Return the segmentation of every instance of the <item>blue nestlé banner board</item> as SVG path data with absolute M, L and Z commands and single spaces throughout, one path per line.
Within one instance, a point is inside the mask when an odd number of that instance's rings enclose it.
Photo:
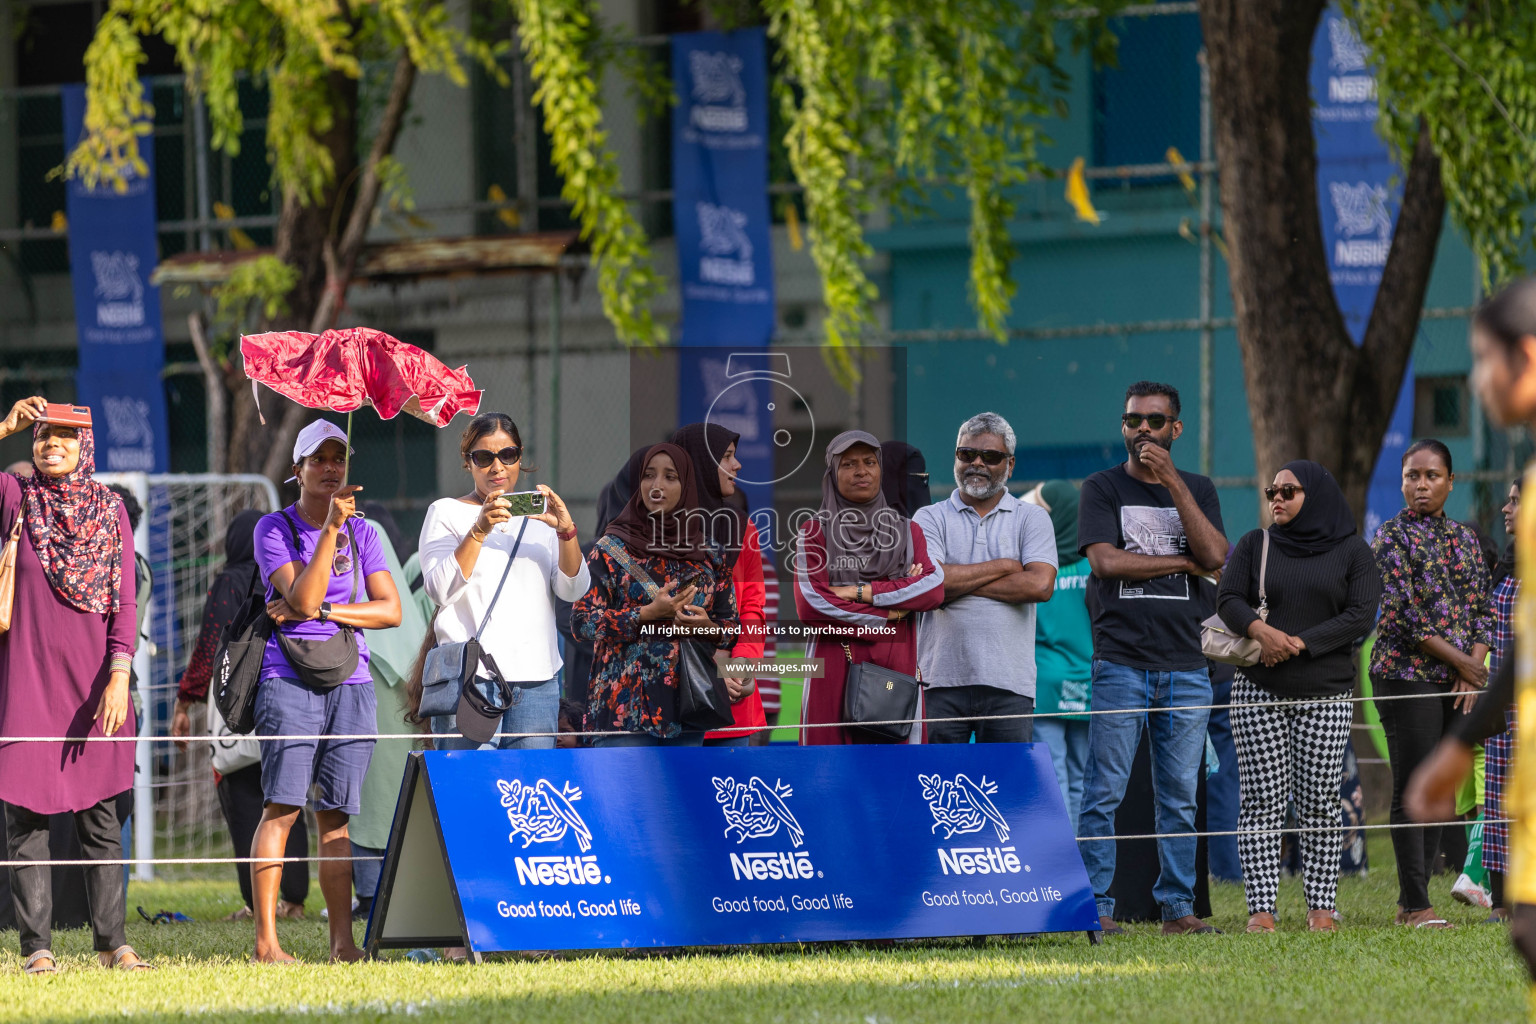
M 369 931 L 369 949 L 462 941 L 475 953 L 536 949 L 640 948 L 1098 930 L 1094 901 L 1044 745 L 975 745 L 431 752 L 411 756 Z
M 141 139 L 140 153 L 148 168 L 142 175 L 128 169 L 127 188 L 122 193 L 107 185 L 90 190 L 76 178 L 66 182 L 66 206 L 71 273 L 78 340 L 77 403 L 92 407 L 98 470 L 105 472 L 165 472 L 169 470 L 168 427 L 163 385 L 164 343 L 159 290 L 148 281 L 158 262 L 153 138 Z M 82 138 L 85 112 L 85 86 L 73 84 L 62 89 L 64 135 L 70 149 Z
M 774 418 L 769 408 L 770 380 L 757 376 L 730 375 L 730 352 L 761 352 L 770 343 L 776 323 L 768 184 L 768 85 L 765 32 L 759 27 L 730 32 L 685 33 L 672 36 L 672 69 L 676 92 L 672 127 L 673 207 L 682 309 L 678 371 L 678 424 L 704 421 L 709 414 L 741 435 L 736 455 L 744 466 L 739 478 L 754 509 L 771 507 L 775 473 Z M 725 408 L 716 402 L 728 390 Z
M 1353 27 L 1334 4 L 1326 9 L 1313 42 L 1310 75 L 1321 223 L 1333 290 L 1351 338 L 1357 346 L 1362 342 L 1387 259 L 1401 199 L 1399 175 L 1386 143 L 1377 133 L 1378 106 L 1376 81 L 1368 62 L 1368 53 Z M 1366 536 L 1401 508 L 1400 461 L 1412 431 L 1414 380 L 1410 361 L 1367 493 Z

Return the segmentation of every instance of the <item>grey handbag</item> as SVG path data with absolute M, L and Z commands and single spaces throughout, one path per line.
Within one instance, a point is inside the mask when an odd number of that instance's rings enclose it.
M 1210 660 L 1242 667 L 1252 667 L 1261 661 L 1261 646 L 1257 640 L 1233 633 L 1217 613 L 1207 618 L 1201 625 L 1201 644 L 1204 655 Z M 1260 619 L 1267 622 L 1268 612 L 1265 584 L 1270 543 L 1270 535 L 1267 529 L 1263 533 L 1263 543 L 1259 581 L 1260 606 L 1257 611 Z
M 422 693 L 417 714 L 423 718 L 456 714 L 463 689 L 478 673 L 483 663 L 490 669 L 494 683 L 505 684 L 495 663 L 483 650 L 478 638 L 484 632 L 517 555 L 528 522 L 524 518 L 499 584 L 474 636 L 467 640 L 436 645 L 428 654 L 423 666 Z M 493 687 L 507 703 L 499 710 L 503 712 L 510 706 L 510 686 L 500 685 Z M 490 710 L 497 710 L 493 703 Z

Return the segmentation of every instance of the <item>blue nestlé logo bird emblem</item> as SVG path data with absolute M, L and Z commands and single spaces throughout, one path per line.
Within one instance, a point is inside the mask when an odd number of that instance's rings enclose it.
M 501 794 L 500 805 L 507 809 L 507 816 L 512 827 L 509 842 L 521 837 L 524 850 L 534 843 L 559 842 L 569 831 L 574 833 L 582 853 L 589 851 L 592 844 L 592 832 L 572 805 L 582 797 L 580 789 L 568 783 L 559 791 L 546 780 L 541 778 L 535 785 L 525 785 L 519 780 L 498 780 L 497 786 Z
M 713 778 L 717 799 L 727 822 L 726 837 L 735 837 L 738 844 L 750 839 L 768 838 L 776 834 L 782 825 L 795 848 L 803 844 L 804 830 L 783 800 L 793 795 L 791 786 L 778 781 L 771 787 L 754 775 L 747 783 L 739 783 L 733 778 Z
M 962 773 L 958 773 L 952 781 L 946 781 L 938 775 L 919 775 L 923 798 L 927 801 L 934 820 L 931 832 L 944 828 L 944 838 L 949 839 L 956 835 L 980 832 L 989 823 L 993 825 L 1000 841 L 1007 842 L 1011 827 L 989 797 L 997 793 L 997 785 L 984 777 L 978 785 Z

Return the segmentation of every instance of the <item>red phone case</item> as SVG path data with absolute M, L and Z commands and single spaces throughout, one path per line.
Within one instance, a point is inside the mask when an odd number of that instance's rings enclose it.
M 45 423 L 83 428 L 92 428 L 92 415 L 89 407 L 57 403 L 47 403 L 44 413 L 40 418 Z

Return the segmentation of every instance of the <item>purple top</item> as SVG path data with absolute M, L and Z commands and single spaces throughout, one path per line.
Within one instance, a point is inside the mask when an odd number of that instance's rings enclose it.
M 134 652 L 136 597 L 133 539 L 125 509 L 118 505 L 123 548 L 123 569 L 118 612 L 85 613 L 62 600 L 50 586 L 26 528 L 22 529 L 18 548 L 11 629 L 0 638 L 0 736 L 102 736 L 95 714 L 108 681 L 111 654 Z M 133 786 L 134 742 L 99 742 L 95 743 L 0 743 L 0 800 L 43 814 L 84 810 Z M 22 492 L 17 476 L 0 472 L 0 522 L 7 538 L 19 509 Z M 132 704 L 117 736 L 134 736 L 137 727 Z
M 269 601 L 277 596 L 269 580 L 280 567 L 292 562 L 307 563 L 317 547 L 320 530 L 309 524 L 293 505 L 281 511 L 267 514 L 257 523 L 254 535 L 256 560 L 262 579 L 268 580 L 267 594 Z M 375 529 L 365 519 L 353 519 L 351 532 L 359 549 L 359 569 L 356 579 L 356 603 L 367 601 L 366 579 L 372 573 L 389 571 Z M 298 678 L 298 673 L 289 663 L 274 632 L 267 644 L 261 678 Z M 324 639 L 335 635 L 339 627 L 334 623 L 311 620 L 280 627 L 289 637 L 303 639 Z M 339 574 L 332 570 L 324 599 L 334 605 L 352 603 L 353 572 L 349 565 L 347 572 Z M 360 658 L 357 670 L 346 684 L 372 684 L 368 666 L 369 656 L 363 630 L 358 630 L 357 635 Z M 293 533 L 284 515 L 297 527 L 302 548 L 299 552 L 294 550 Z M 338 551 L 351 544 L 344 529 L 336 542 Z

